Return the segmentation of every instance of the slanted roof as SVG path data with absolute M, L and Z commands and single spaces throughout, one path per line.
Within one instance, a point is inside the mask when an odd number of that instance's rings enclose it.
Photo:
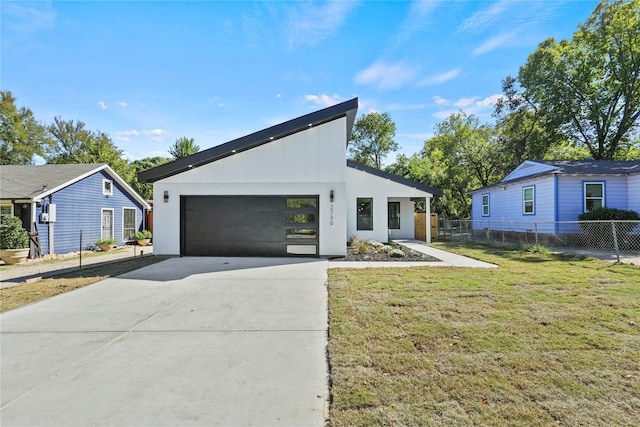
M 624 161 L 600 160 L 587 159 L 583 160 L 545 160 L 525 161 L 500 182 L 496 184 L 474 190 L 471 193 L 520 181 L 546 175 L 627 175 L 640 173 L 640 160 Z M 523 170 L 523 166 L 535 166 L 536 164 L 550 167 L 541 171 L 532 167 L 531 168 L 534 172 L 527 174 L 519 173 L 513 178 L 509 178 L 518 170 Z
M 145 200 L 136 192 L 118 175 L 107 164 L 48 164 L 44 165 L 3 165 L 0 171 L 0 199 L 25 199 L 37 201 L 88 176 L 103 170 L 143 206 L 149 208 Z
M 640 173 L 640 160 L 630 161 L 590 160 L 544 160 L 534 161 L 537 163 L 553 166 L 559 168 L 552 173 L 575 174 L 623 174 Z
M 251 134 L 174 161 L 139 173 L 138 178 L 140 182 L 151 183 L 224 158 L 268 143 L 305 130 L 343 117 L 347 117 L 347 140 L 349 139 L 357 111 L 358 105 L 358 98 L 352 99 L 335 105 L 288 121 Z
M 398 175 L 393 174 L 371 167 L 355 162 L 351 160 L 347 160 L 347 166 L 357 170 L 363 171 L 370 174 L 413 188 L 432 194 L 434 196 L 442 196 L 442 191 L 426 185 L 405 178 Z

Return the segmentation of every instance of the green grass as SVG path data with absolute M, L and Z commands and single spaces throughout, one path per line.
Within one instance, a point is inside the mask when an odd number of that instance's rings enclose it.
M 597 260 L 561 256 L 539 251 L 512 251 L 480 246 L 437 244 L 438 247 L 499 265 L 497 269 L 438 268 L 329 270 L 331 401 L 329 426 L 407 425 L 488 425 L 495 426 L 568 425 L 636 425 L 640 404 L 640 267 L 617 265 Z
M 156 255 L 128 259 L 98 264 L 76 270 L 58 274 L 51 277 L 11 287 L 0 289 L 0 313 L 51 297 L 55 295 L 71 291 L 78 288 L 89 285 L 108 278 L 117 276 L 169 258 L 168 256 L 161 256 Z

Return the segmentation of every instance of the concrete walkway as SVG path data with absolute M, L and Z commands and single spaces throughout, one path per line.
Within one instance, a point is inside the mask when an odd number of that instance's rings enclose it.
M 359 261 L 355 262 L 339 261 L 329 262 L 329 268 L 379 268 L 428 266 L 433 267 L 458 267 L 481 268 L 496 268 L 496 265 L 484 262 L 431 247 L 421 241 L 406 239 L 399 239 L 393 241 L 412 250 L 423 253 L 439 260 L 432 262 L 406 262 L 400 261 L 378 262 L 365 262 Z
M 171 259 L 0 315 L 1 335 L 1 383 L 0 424 L 4 426 L 324 426 L 328 404 L 326 348 L 327 332 L 327 261 L 315 259 L 223 258 L 185 258 Z

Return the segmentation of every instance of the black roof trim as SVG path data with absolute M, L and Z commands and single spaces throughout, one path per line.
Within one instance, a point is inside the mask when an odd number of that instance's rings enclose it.
M 350 137 L 350 133 L 354 123 L 358 105 L 358 97 L 318 111 L 313 112 L 288 121 L 239 138 L 174 161 L 139 173 L 138 178 L 141 183 L 151 183 L 221 159 L 268 143 L 276 140 L 343 117 L 347 116 L 347 142 Z
M 347 160 L 347 166 L 357 170 L 360 170 L 385 179 L 388 179 L 394 182 L 429 193 L 437 197 L 442 196 L 442 191 L 415 181 L 410 180 L 401 176 L 390 173 L 349 160 Z

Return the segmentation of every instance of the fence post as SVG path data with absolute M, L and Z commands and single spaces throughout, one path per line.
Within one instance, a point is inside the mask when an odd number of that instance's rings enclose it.
M 535 243 L 537 247 L 539 244 L 538 235 L 538 231 L 537 222 L 534 222 L 535 236 Z
M 620 257 L 618 243 L 617 238 L 615 221 L 611 219 L 611 224 L 613 236 L 614 249 L 616 254 L 618 264 L 620 261 Z

